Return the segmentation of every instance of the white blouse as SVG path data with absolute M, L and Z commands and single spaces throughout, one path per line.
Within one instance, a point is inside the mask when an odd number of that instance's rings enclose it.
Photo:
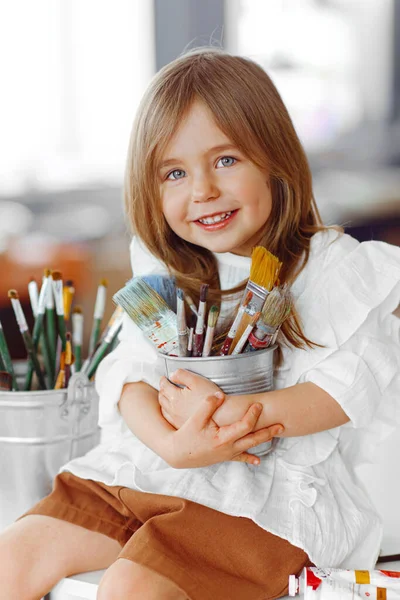
M 279 389 L 310 380 L 325 390 L 339 403 L 350 419 L 345 425 L 311 435 L 280 439 L 273 452 L 262 458 L 259 467 L 237 462 L 225 462 L 206 467 L 190 469 L 174 469 L 139 440 L 126 426 L 117 407 L 123 385 L 128 382 L 145 381 L 158 390 L 161 373 L 157 371 L 157 351 L 127 316 L 120 337 L 121 343 L 100 365 L 95 383 L 101 400 L 99 423 L 106 435 L 102 443 L 84 456 L 70 462 L 62 468 L 80 477 L 99 481 L 109 485 L 121 485 L 141 491 L 182 497 L 234 516 L 248 517 L 261 527 L 303 549 L 317 566 L 369 569 L 374 567 L 380 548 L 382 533 L 381 521 L 353 468 L 360 463 L 373 460 L 376 446 L 400 423 L 400 320 L 391 314 L 400 303 L 400 249 L 381 242 L 360 243 L 348 235 L 330 230 L 313 235 L 309 261 L 291 287 L 306 337 L 324 347 L 302 350 L 282 345 L 283 361 L 275 373 L 275 388 Z M 222 289 L 227 289 L 248 277 L 251 258 L 216 253 Z M 166 272 L 165 267 L 134 238 L 131 245 L 132 268 L 135 275 Z M 222 318 L 229 308 L 226 302 L 221 309 Z

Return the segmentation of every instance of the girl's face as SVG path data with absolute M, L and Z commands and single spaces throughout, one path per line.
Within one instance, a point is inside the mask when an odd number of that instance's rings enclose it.
M 271 214 L 272 200 L 268 176 L 240 152 L 217 126 L 209 109 L 202 103 L 197 100 L 193 105 L 168 145 L 161 159 L 159 173 L 160 191 L 163 213 L 168 224 L 177 235 L 187 241 L 215 252 L 229 252 L 249 257 L 253 247 L 259 243 L 265 224 Z

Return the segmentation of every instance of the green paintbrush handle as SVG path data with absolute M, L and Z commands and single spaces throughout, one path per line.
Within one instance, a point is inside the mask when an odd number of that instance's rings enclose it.
M 1 352 L 0 355 L 0 369 L 1 371 L 5 371 L 6 369 L 1 356 Z
M 43 330 L 40 336 L 40 347 L 44 362 L 46 373 L 50 382 L 53 382 L 55 374 L 54 364 L 52 360 L 48 343 L 48 340 Z
M 28 355 L 28 357 L 33 366 L 33 368 L 38 378 L 40 389 L 47 389 L 43 374 L 35 351 L 33 345 L 32 339 L 30 335 L 29 331 L 23 331 L 22 335 L 24 342 Z
M 82 346 L 78 345 L 74 347 L 74 349 L 75 363 L 74 361 L 75 372 L 79 372 L 81 370 L 82 366 Z
M 107 353 L 108 351 L 109 346 L 109 342 L 104 341 L 99 347 L 95 353 L 93 357 L 92 361 L 89 367 L 87 374 L 88 379 L 90 379 L 94 374 L 101 361 Z
M 62 345 L 62 351 L 65 351 L 66 347 L 66 327 L 65 322 L 64 315 L 57 315 L 58 329 L 59 335 L 61 339 Z
M 48 341 L 48 345 L 52 362 L 55 364 L 56 352 L 56 336 L 55 313 L 55 308 L 51 309 L 46 309 L 46 333 Z
M 17 392 L 19 389 L 13 367 L 12 361 L 4 334 L 2 327 L 0 327 L 0 355 L 2 363 L 5 369 L 12 377 L 13 385 L 13 389 Z
M 92 328 L 89 345 L 89 355 L 95 354 L 94 353 L 100 337 L 101 329 L 101 319 L 98 319 L 94 318 Z
M 43 329 L 44 313 L 38 313 L 35 319 L 32 335 L 32 342 L 35 353 L 37 352 L 40 337 Z M 26 391 L 31 389 L 33 373 L 34 369 L 31 359 L 28 364 L 28 370 L 26 375 L 25 384 L 24 388 Z M 46 368 L 47 372 L 49 370 Z
M 44 315 L 44 313 L 40 313 L 36 316 L 32 333 L 32 340 L 35 350 L 37 350 L 38 345 L 41 333 L 43 329 Z

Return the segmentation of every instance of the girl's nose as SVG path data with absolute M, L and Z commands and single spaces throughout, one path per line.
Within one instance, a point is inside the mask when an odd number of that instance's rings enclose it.
M 194 179 L 192 189 L 192 202 L 206 202 L 218 198 L 220 194 L 219 188 L 211 175 L 205 173 L 203 174 L 198 174 Z

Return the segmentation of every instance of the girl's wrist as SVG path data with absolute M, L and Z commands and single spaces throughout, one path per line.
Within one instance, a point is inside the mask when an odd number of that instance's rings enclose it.
M 250 394 L 248 395 L 226 395 L 223 403 L 216 411 L 213 416 L 213 419 L 219 427 L 232 424 L 240 420 L 248 410 L 250 406 L 258 401 L 256 397 Z

